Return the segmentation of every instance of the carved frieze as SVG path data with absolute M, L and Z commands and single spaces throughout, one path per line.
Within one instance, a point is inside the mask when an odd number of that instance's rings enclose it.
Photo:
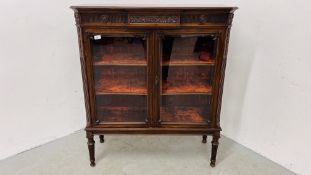
M 195 23 L 202 24 L 208 23 L 223 24 L 230 25 L 232 20 L 232 14 L 222 13 L 207 13 L 203 14 L 197 13 L 196 14 L 190 13 L 186 13 L 167 15 L 153 15 L 141 14 L 143 15 L 138 14 L 116 13 L 91 13 L 87 14 L 79 15 L 77 14 L 75 15 L 77 24 L 90 24 L 94 23 L 111 24 L 164 24 L 177 24 L 175 25 L 184 24 L 191 24 Z
M 81 23 L 85 24 L 86 23 L 127 23 L 127 14 L 86 14 L 81 16 Z
M 176 15 L 129 15 L 129 24 L 179 24 L 180 22 L 180 16 Z
M 224 13 L 220 14 L 182 14 L 181 17 L 181 23 L 227 23 L 228 18 L 228 14 L 223 14 Z

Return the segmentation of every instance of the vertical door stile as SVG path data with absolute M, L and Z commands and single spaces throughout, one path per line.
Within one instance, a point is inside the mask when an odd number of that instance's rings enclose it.
M 160 47 L 161 49 L 160 43 L 161 45 L 159 33 L 160 32 L 156 31 L 154 33 L 153 31 L 154 47 L 154 86 L 155 90 L 154 92 L 155 96 L 154 100 L 155 104 L 154 103 L 155 108 L 154 115 L 155 113 L 154 123 L 154 127 L 159 127 L 160 123 L 160 60 L 161 52 Z
M 147 51 L 148 61 L 147 65 L 148 73 L 147 77 L 148 81 L 148 91 L 147 95 L 148 101 L 148 106 L 147 111 L 148 109 L 148 115 L 146 119 L 147 127 L 152 127 L 153 123 L 154 113 L 154 99 L 153 101 L 154 95 L 154 88 L 152 83 L 153 81 L 153 59 L 154 61 L 153 52 L 154 52 L 153 45 L 153 37 L 152 33 L 148 33 Z

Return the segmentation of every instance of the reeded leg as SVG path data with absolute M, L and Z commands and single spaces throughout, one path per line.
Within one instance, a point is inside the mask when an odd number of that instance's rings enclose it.
M 203 144 L 207 143 L 207 135 L 203 135 L 202 138 L 202 143 L 205 143 Z
M 100 143 L 104 143 L 104 135 L 99 135 L 100 141 Z
M 87 141 L 89 152 L 90 162 L 90 166 L 93 167 L 96 165 L 95 162 L 95 146 L 94 135 L 91 133 L 87 133 L 87 135 L 88 143 Z
M 212 150 L 211 154 L 210 165 L 211 167 L 215 167 L 217 152 L 218 146 L 219 144 L 220 132 L 215 133 L 213 134 L 213 138 L 211 144 L 212 142 Z

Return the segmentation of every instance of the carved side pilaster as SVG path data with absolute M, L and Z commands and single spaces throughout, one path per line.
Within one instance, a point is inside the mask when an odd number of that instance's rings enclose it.
M 218 95 L 218 100 L 216 116 L 216 123 L 219 128 L 220 126 L 220 119 L 221 107 L 222 101 L 223 89 L 225 74 L 226 65 L 227 61 L 227 56 L 229 43 L 230 33 L 230 26 L 229 26 L 226 31 L 225 38 L 224 48 L 223 55 L 223 59 L 221 67 L 221 72 L 220 83 Z
M 82 77 L 83 83 L 84 99 L 86 114 L 87 123 L 86 127 L 92 126 L 91 125 L 91 114 L 89 101 L 90 95 L 89 95 L 87 79 L 86 70 L 86 65 L 84 52 L 83 39 L 82 40 L 83 35 L 81 27 L 78 25 L 77 24 L 77 28 L 78 38 L 79 48 L 80 60 Z M 75 13 L 76 20 L 79 19 L 80 19 L 78 13 L 76 18 L 76 14 Z

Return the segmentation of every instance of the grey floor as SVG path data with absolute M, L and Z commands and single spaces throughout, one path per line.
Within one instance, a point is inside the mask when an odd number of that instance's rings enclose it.
M 210 137 L 208 137 L 208 144 L 201 144 L 201 136 L 186 136 L 172 135 L 168 136 L 162 135 L 107 135 L 103 144 L 99 143 L 98 137 L 96 137 L 96 161 L 97 165 L 93 168 L 89 166 L 87 145 L 84 130 L 71 135 L 7 159 L 0 161 L 0 175 L 59 175 L 63 174 L 78 175 L 86 175 L 90 174 L 95 175 L 161 175 L 204 175 L 208 174 L 225 175 L 290 175 L 294 174 L 286 169 L 225 137 L 221 137 L 216 167 L 212 169 L 209 165 L 210 147 Z

